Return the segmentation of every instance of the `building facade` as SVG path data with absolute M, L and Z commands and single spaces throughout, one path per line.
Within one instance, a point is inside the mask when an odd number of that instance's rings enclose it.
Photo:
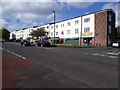
M 12 33 L 15 33 L 17 39 L 21 38 L 21 37 L 25 39 L 26 38 L 31 37 L 30 34 L 33 30 L 37 30 L 37 28 L 39 28 L 44 27 L 47 32 L 47 36 L 52 38 L 57 37 L 59 37 L 61 41 L 62 44 L 66 44 L 79 45 L 83 46 L 84 45 L 101 46 L 105 46 L 103 47 L 109 46 L 112 42 L 116 41 L 115 21 L 115 12 L 111 9 L 105 9 L 107 10 L 103 10 L 92 13 L 77 17 L 69 19 L 62 21 L 56 22 L 55 25 L 55 31 L 54 30 L 54 23 L 50 23 L 43 25 L 35 27 L 30 28 L 26 28 L 19 30 L 17 30 L 13 32 L 11 32 L 10 37 L 11 40 Z M 54 35 L 54 31 L 55 33 Z

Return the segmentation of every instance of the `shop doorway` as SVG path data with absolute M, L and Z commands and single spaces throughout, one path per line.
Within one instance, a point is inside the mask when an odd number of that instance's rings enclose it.
M 92 38 L 83 38 L 83 44 L 86 45 L 92 45 Z

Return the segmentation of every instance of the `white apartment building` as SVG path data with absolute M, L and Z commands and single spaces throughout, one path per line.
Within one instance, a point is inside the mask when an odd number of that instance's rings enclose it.
M 75 44 L 80 45 L 89 44 L 96 45 L 107 46 L 108 44 L 108 38 L 106 37 L 109 35 L 108 32 L 108 23 L 109 23 L 108 19 L 109 19 L 108 17 L 112 18 L 112 21 L 113 23 L 110 22 L 111 27 L 112 31 L 115 27 L 115 14 L 113 10 L 111 9 L 105 9 L 107 10 L 103 10 L 96 12 L 73 18 L 61 21 L 55 23 L 55 37 L 54 34 L 54 24 L 49 24 L 49 23 L 44 25 L 28 28 L 20 29 L 22 30 L 17 30 L 13 32 L 10 33 L 10 39 L 12 39 L 12 34 L 14 33 L 16 35 L 16 39 L 23 37 L 23 39 L 25 39 L 29 37 L 31 37 L 30 34 L 33 30 L 37 30 L 37 28 L 39 28 L 44 27 L 48 34 L 47 36 L 52 38 L 57 37 L 59 37 L 63 42 L 61 43 L 66 44 Z M 105 42 L 103 42 L 101 37 L 100 39 L 101 35 L 104 35 L 108 35 L 102 38 L 106 40 Z M 110 34 L 112 37 L 113 38 L 115 37 L 115 31 L 114 33 L 112 32 L 114 34 Z M 116 39 L 112 39 L 110 39 L 113 41 Z M 98 33 L 102 33 L 104 34 L 98 34 Z M 97 32 L 97 34 L 95 33 Z M 99 27 L 101 28 L 98 28 Z M 103 33 L 104 32 L 106 33 Z

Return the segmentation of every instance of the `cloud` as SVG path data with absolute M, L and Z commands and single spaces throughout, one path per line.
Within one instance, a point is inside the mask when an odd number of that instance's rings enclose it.
M 120 22 L 120 18 L 118 14 L 118 3 L 116 4 L 112 3 L 108 3 L 106 4 L 101 8 L 102 10 L 105 9 L 113 9 L 115 11 L 116 15 L 116 25 L 117 27 L 119 23 L 117 22 Z
M 5 20 L 1 18 L 0 21 L 0 28 L 1 28 L 7 25 L 8 24 L 6 20 L 5 22 Z

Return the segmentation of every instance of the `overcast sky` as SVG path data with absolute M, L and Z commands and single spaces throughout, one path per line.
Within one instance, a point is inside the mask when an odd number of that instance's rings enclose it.
M 26 1 L 24 0 L 22 3 L 21 0 L 14 0 L 8 1 L 10 0 L 5 0 L 0 3 L 1 4 L 0 7 L 2 10 L 0 10 L 0 13 L 2 16 L 0 20 L 0 27 L 4 27 L 8 29 L 9 31 L 13 31 L 18 30 L 24 28 L 36 26 L 48 23 L 53 22 L 53 12 L 51 11 L 55 11 L 56 13 L 56 21 L 59 21 L 67 19 L 74 17 L 83 15 L 89 13 L 105 9 L 113 9 L 117 14 L 118 12 L 118 5 L 117 1 L 120 1 L 118 0 L 113 0 L 114 1 L 113 3 L 112 0 L 111 0 L 108 0 L 112 2 L 99 2 L 101 1 L 99 0 L 92 0 L 92 2 L 88 2 L 91 0 L 87 0 L 87 2 L 85 2 L 81 2 L 85 0 L 76 0 L 76 3 L 75 0 L 65 0 L 67 2 L 64 2 L 64 0 L 50 0 L 46 0 L 46 2 L 43 0 L 32 0 Z M 118 15 L 115 16 L 117 16 L 116 21 L 116 26 L 118 23 Z M 120 19 L 119 17 L 119 21 L 120 23 Z

